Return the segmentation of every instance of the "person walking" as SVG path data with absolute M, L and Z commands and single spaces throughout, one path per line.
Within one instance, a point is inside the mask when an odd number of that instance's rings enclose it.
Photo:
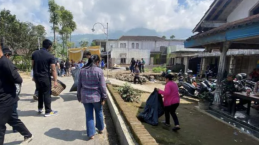
M 38 93 L 37 86 L 34 92 L 33 98 L 34 100 L 38 100 Z M 32 82 L 33 80 L 35 83 L 35 80 L 33 76 L 33 68 L 31 71 Z M 36 87 L 36 82 L 35 85 Z
M 65 74 L 65 66 L 64 61 L 61 61 L 60 66 L 61 72 L 61 76 L 62 78 Z
M 97 55 L 92 55 L 90 59 L 89 60 L 90 64 L 88 63 L 90 65 L 85 66 L 81 69 L 78 82 L 77 93 L 78 101 L 82 103 L 83 103 L 85 110 L 86 116 L 87 136 L 91 139 L 93 139 L 96 132 L 95 129 L 93 111 L 94 110 L 96 118 L 96 127 L 98 130 L 100 134 L 102 134 L 104 130 L 103 108 L 104 103 L 107 98 L 106 85 L 103 72 L 101 68 L 98 67 L 100 62 L 100 57 Z
M 180 129 L 178 118 L 176 114 L 176 109 L 178 108 L 180 101 L 180 97 L 178 91 L 178 85 L 174 82 L 173 81 L 173 75 L 169 74 L 165 76 L 165 80 L 166 84 L 165 86 L 165 90 L 163 91 L 159 89 L 157 89 L 158 93 L 162 95 L 163 95 L 164 101 L 165 118 L 165 122 L 163 123 L 167 126 L 170 126 L 170 113 L 173 118 L 175 125 L 175 127 L 171 130 L 176 131 Z
M 138 81 L 142 86 L 142 83 L 139 76 L 140 72 L 139 68 L 138 67 L 137 65 L 135 68 L 135 70 L 134 75 L 135 73 L 134 80 L 134 84 L 136 84 L 136 80 L 138 80 Z
M 141 62 L 141 70 L 144 74 L 145 70 L 144 71 L 145 68 L 145 61 L 142 57 Z
M 101 64 L 101 68 L 104 69 L 105 69 L 105 63 L 103 59 L 102 58 Z
M 136 60 L 135 62 L 134 58 L 132 58 L 130 67 L 131 73 L 134 73 L 135 66 L 136 64 Z
M 49 53 L 52 47 L 52 43 L 49 39 L 45 39 L 42 44 L 43 48 L 39 49 L 41 50 L 35 51 L 32 55 L 32 63 L 34 75 L 34 77 L 38 91 L 38 111 L 41 115 L 43 109 L 43 105 L 44 103 L 45 111 L 45 117 L 47 117 L 52 116 L 57 114 L 57 111 L 53 111 L 51 108 L 51 72 L 54 80 L 54 87 L 57 87 L 57 75 L 55 65 L 55 60 L 52 54 Z
M 65 63 L 65 70 L 66 76 L 70 76 L 70 71 L 71 69 L 70 68 L 71 66 L 68 58 Z
M 24 124 L 18 117 L 17 110 L 16 112 L 17 104 L 17 103 L 19 99 L 16 93 L 17 89 L 15 85 L 16 84 L 22 84 L 23 81 L 17 70 L 13 64 L 8 58 L 3 55 L 2 48 L 0 50 L 0 103 L 0 145 L 4 145 L 4 139 L 6 128 L 6 122 L 22 135 L 24 136 L 24 140 L 22 144 L 30 142 L 32 140 L 33 136 Z

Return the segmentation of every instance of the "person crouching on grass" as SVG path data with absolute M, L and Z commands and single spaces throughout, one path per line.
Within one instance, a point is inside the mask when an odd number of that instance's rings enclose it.
M 136 80 L 138 80 L 138 81 L 142 86 L 142 83 L 139 76 L 140 72 L 139 68 L 138 67 L 137 65 L 135 68 L 134 74 L 135 74 L 134 80 L 134 84 L 136 84 Z
M 178 118 L 176 114 L 176 109 L 178 108 L 180 101 L 180 97 L 178 91 L 178 86 L 173 80 L 174 75 L 169 74 L 165 76 L 165 80 L 166 84 L 165 86 L 165 90 L 163 91 L 159 89 L 157 89 L 158 93 L 162 95 L 163 95 L 164 101 L 165 118 L 165 122 L 163 122 L 165 126 L 170 127 L 170 113 L 174 121 L 175 125 L 175 127 L 171 130 L 176 131 L 180 129 Z

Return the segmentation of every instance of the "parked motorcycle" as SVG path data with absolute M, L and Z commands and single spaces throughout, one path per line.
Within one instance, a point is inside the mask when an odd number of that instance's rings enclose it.
M 178 87 L 179 85 L 179 92 L 181 95 L 181 97 L 186 96 L 197 98 L 198 94 L 201 93 L 206 92 L 204 91 L 211 92 L 214 90 L 209 87 L 211 86 L 206 85 L 205 81 L 202 81 L 199 85 L 198 84 L 196 88 L 194 85 L 193 85 L 189 83 L 185 82 L 179 82 Z

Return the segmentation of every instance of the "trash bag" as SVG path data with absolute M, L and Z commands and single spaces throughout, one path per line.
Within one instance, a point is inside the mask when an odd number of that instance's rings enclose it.
M 157 91 L 156 88 L 151 94 L 148 99 L 145 106 L 144 111 L 137 116 L 140 121 L 145 122 L 154 126 L 158 125 L 158 118 L 162 116 L 164 113 L 164 109 L 162 97 Z
M 77 68 L 71 71 L 73 77 L 74 83 L 72 86 L 70 90 L 70 92 L 77 91 L 78 80 L 79 78 L 80 68 Z

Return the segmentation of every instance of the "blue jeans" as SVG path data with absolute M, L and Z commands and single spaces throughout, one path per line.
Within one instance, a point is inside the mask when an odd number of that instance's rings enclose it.
M 87 135 L 89 137 L 90 137 L 94 136 L 96 132 L 95 127 L 100 131 L 102 131 L 104 128 L 103 111 L 103 107 L 101 103 L 102 102 L 98 102 L 96 103 L 84 103 L 85 110 L 86 116 Z M 94 125 L 94 121 L 93 110 L 95 111 L 96 121 L 96 126 Z

